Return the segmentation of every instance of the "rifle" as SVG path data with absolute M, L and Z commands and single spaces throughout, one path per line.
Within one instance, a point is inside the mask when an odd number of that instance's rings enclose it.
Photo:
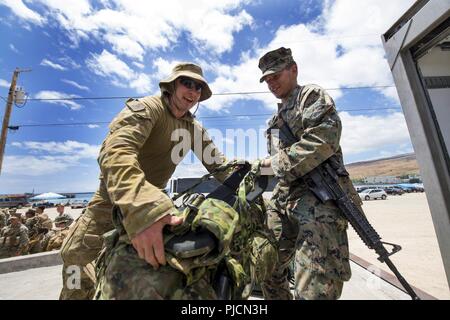
M 327 201 L 334 201 L 345 217 L 361 239 L 369 249 L 373 249 L 378 255 L 378 260 L 387 265 L 413 300 L 421 300 L 388 257 L 401 250 L 401 246 L 394 244 L 381 241 L 381 238 L 369 222 L 359 207 L 356 206 L 347 194 L 341 187 L 338 181 L 338 176 L 348 176 L 347 172 L 336 155 L 333 155 L 317 167 L 299 179 L 304 181 L 319 200 L 323 203 Z M 290 146 L 299 141 L 282 117 L 279 116 L 275 125 L 279 130 L 279 138 L 285 145 Z M 389 245 L 393 247 L 392 251 L 388 252 L 384 245 Z
M 334 201 L 337 206 L 362 240 L 369 249 L 373 249 L 378 255 L 378 260 L 386 264 L 395 275 L 401 284 L 413 300 L 421 300 L 408 283 L 399 272 L 389 257 L 395 253 L 401 250 L 400 246 L 392 243 L 382 242 L 381 238 L 358 207 L 353 202 L 347 194 L 341 187 L 338 181 L 339 176 L 348 174 L 340 172 L 341 166 L 338 158 L 334 155 L 313 170 L 302 177 L 302 178 L 309 188 L 322 203 L 329 201 Z M 384 245 L 388 245 L 393 247 L 392 251 L 388 252 Z

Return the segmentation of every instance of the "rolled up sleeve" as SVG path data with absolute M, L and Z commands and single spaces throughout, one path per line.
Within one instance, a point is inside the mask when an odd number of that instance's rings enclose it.
M 144 173 L 139 164 L 138 157 L 140 150 L 150 134 L 159 115 L 151 110 L 135 108 L 136 110 L 125 108 L 118 117 L 110 126 L 110 133 L 103 143 L 98 160 L 108 193 L 113 203 L 120 208 L 123 216 L 123 226 L 131 239 L 166 215 L 175 212 L 175 208 L 170 198 L 158 188 L 147 181 Z

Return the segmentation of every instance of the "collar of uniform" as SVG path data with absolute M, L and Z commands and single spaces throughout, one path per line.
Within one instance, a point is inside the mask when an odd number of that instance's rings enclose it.
M 291 109 L 295 106 L 298 95 L 301 88 L 298 84 L 292 91 L 285 103 L 279 103 L 278 106 L 279 111 L 283 110 L 284 109 Z
M 162 103 L 163 105 L 167 110 L 171 117 L 175 118 L 171 111 L 170 110 L 169 101 L 168 103 L 168 98 L 166 95 L 162 95 L 161 98 Z M 195 117 L 190 111 L 186 111 L 188 112 L 182 117 L 177 119 L 177 120 L 181 120 L 191 122 L 193 122 Z

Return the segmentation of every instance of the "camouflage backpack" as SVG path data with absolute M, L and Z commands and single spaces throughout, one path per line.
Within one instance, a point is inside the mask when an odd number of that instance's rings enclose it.
M 184 200 L 184 207 L 179 212 L 179 216 L 183 217 L 183 224 L 165 230 L 164 239 L 167 261 L 169 265 L 186 276 L 186 286 L 191 286 L 206 275 L 213 287 L 217 286 L 219 277 L 224 273 L 230 280 L 229 293 L 221 299 L 247 299 L 251 293 L 254 284 L 263 280 L 272 273 L 277 260 L 276 241 L 267 228 L 265 222 L 265 208 L 263 199 L 260 195 L 255 201 L 249 202 L 246 197 L 255 187 L 256 174 L 249 172 L 241 182 L 233 206 L 226 202 L 215 198 L 206 198 L 201 194 L 192 194 Z M 120 211 L 116 209 L 113 218 L 116 229 L 104 235 L 104 248 L 96 263 L 97 279 L 101 278 L 108 262 L 108 256 L 118 241 L 129 241 L 121 223 Z M 177 249 L 187 243 L 189 248 Z

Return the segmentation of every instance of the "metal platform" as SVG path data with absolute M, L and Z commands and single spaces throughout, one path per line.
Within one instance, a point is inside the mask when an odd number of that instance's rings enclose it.
M 0 300 L 57 300 L 62 285 L 61 278 L 62 266 L 58 251 L 14 258 L 0 260 Z M 352 277 L 350 281 L 345 284 L 341 300 L 410 300 L 410 297 L 403 291 L 398 288 L 393 277 L 386 273 L 376 270 L 367 269 L 369 265 L 363 265 L 367 262 L 352 255 L 351 267 L 352 271 Z M 435 299 L 435 298 L 416 288 L 414 288 L 418 295 L 423 299 Z

